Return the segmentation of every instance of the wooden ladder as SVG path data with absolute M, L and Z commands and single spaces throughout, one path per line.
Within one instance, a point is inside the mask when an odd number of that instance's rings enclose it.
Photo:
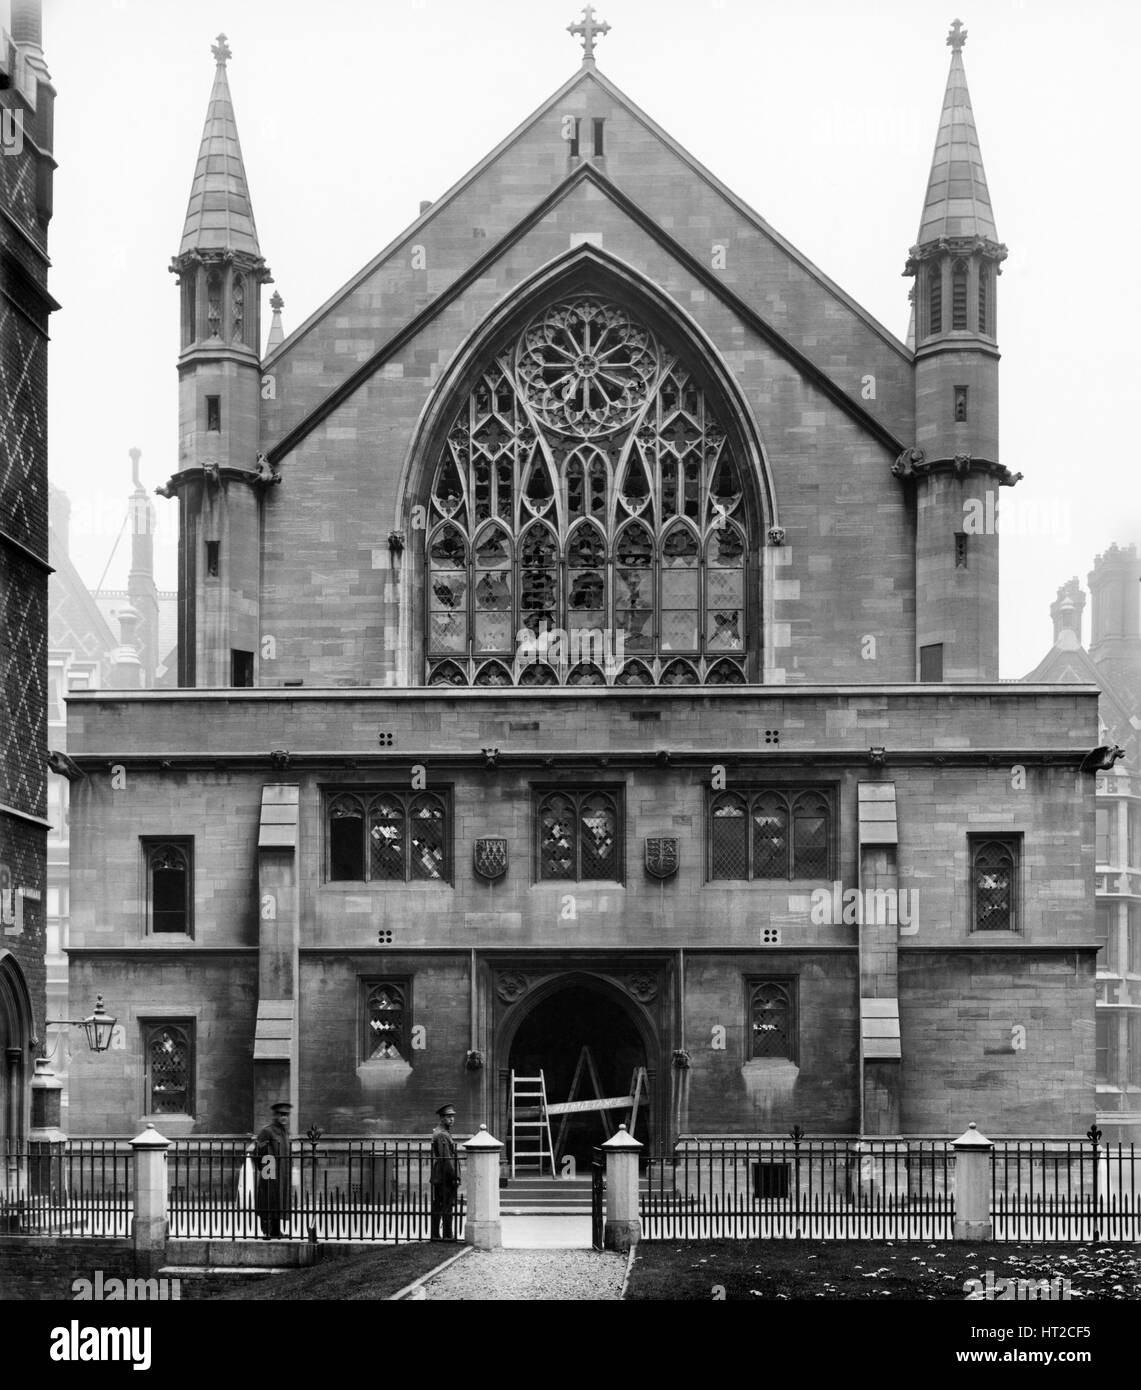
M 535 1164 L 540 1177 L 543 1172 L 544 1160 L 549 1164 L 552 1178 L 554 1174 L 554 1156 L 548 1112 L 544 1073 L 541 1069 L 537 1076 L 523 1076 L 511 1071 L 511 1176 L 515 1177 L 520 1164 Z

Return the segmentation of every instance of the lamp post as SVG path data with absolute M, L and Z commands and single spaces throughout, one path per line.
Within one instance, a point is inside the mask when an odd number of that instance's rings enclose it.
M 58 1033 L 50 1049 L 45 1038 L 35 1062 L 32 1084 L 32 1119 L 30 1140 L 42 1142 L 56 1142 L 65 1138 L 60 1129 L 62 1084 L 52 1070 L 51 1064 L 63 1033 Z M 117 1019 L 105 1011 L 102 995 L 98 993 L 94 1011 L 85 1018 L 77 1020 L 46 1020 L 47 1026 L 63 1028 L 74 1026 L 83 1027 L 90 1051 L 98 1053 L 109 1050 Z

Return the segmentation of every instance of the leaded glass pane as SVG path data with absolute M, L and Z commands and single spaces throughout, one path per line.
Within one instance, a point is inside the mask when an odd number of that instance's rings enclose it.
M 369 878 L 373 880 L 404 881 L 405 876 L 405 843 L 404 812 L 402 802 L 396 797 L 381 796 L 374 800 L 369 811 L 370 868 Z
M 368 1053 L 370 1060 L 404 1060 L 406 1011 L 403 991 L 394 985 L 386 984 L 373 987 L 370 991 L 367 1003 Z
M 752 809 L 753 858 L 753 878 L 789 878 L 788 832 L 788 813 L 784 798 L 772 793 L 755 798 Z
M 617 878 L 615 867 L 617 847 L 617 817 L 613 798 L 603 792 L 583 797 L 581 816 L 581 878 L 586 880 L 598 878 Z
M 714 879 L 742 879 L 747 877 L 747 826 L 744 803 L 738 796 L 726 795 L 718 798 L 713 804 L 711 818 L 710 877 Z
M 765 984 L 754 987 L 752 994 L 750 1016 L 752 1039 L 751 1055 L 755 1058 L 787 1058 L 791 1056 L 790 1045 L 791 1003 L 788 990 L 783 986 L 775 984 Z
M 151 906 L 151 932 L 187 933 L 189 927 L 189 862 L 186 854 L 179 846 L 163 845 L 150 850 L 149 859 Z
M 439 798 L 428 794 L 416 798 L 411 805 L 409 819 L 410 853 L 410 877 L 414 879 L 439 880 L 445 878 L 445 812 Z
M 976 846 L 973 857 L 973 873 L 975 900 L 975 930 L 1011 930 L 1014 926 L 1013 902 L 1014 880 L 1014 858 L 1009 846 L 999 841 L 989 841 Z
M 792 876 L 798 878 L 822 878 L 827 876 L 829 867 L 829 819 L 827 802 L 818 794 L 804 794 L 797 798 L 793 811 L 794 854 Z
M 540 838 L 540 877 L 544 879 L 574 879 L 576 875 L 578 844 L 576 808 L 573 801 L 560 794 L 552 794 L 541 802 L 539 814 Z
M 497 528 L 483 533 L 476 548 L 475 625 L 475 652 L 508 652 L 513 650 L 515 641 L 512 590 L 511 544 L 505 533 Z
M 188 1114 L 191 1051 L 188 1037 L 182 1029 L 174 1026 L 165 1026 L 152 1033 L 148 1048 L 148 1056 L 150 1075 L 150 1114 Z

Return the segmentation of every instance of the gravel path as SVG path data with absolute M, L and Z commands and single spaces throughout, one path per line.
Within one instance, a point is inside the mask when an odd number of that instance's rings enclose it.
M 618 1300 L 627 1264 L 626 1255 L 569 1249 L 504 1249 L 493 1252 L 474 1251 L 427 1283 L 425 1288 L 427 1300 Z

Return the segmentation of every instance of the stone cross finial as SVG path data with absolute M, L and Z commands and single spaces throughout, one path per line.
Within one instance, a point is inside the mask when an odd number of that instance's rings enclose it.
M 963 28 L 961 21 L 957 18 L 952 22 L 951 31 L 947 37 L 946 42 L 956 53 L 960 52 L 967 39 L 967 30 Z
M 284 307 L 284 300 L 278 291 L 275 291 L 269 301 L 271 309 L 275 312 L 280 312 Z
M 605 21 L 599 22 L 595 20 L 593 6 L 588 4 L 584 9 L 582 21 L 567 26 L 567 31 L 574 36 L 581 36 L 583 41 L 584 62 L 594 61 L 594 45 L 596 36 L 603 36 L 610 31 L 611 26 Z
M 227 37 L 224 33 L 220 33 L 217 37 L 217 41 L 212 47 L 212 52 L 219 66 L 225 66 L 227 60 L 233 56 L 227 42 Z

